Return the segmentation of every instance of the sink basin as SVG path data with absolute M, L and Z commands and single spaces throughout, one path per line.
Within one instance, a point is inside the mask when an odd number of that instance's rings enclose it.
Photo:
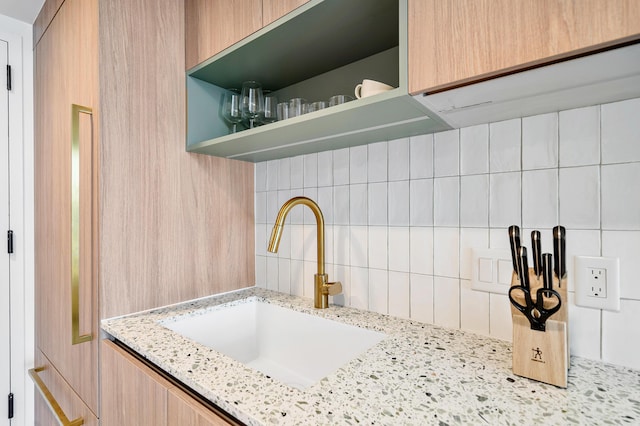
M 384 334 L 284 308 L 257 300 L 249 300 L 244 303 L 224 306 L 200 315 L 191 316 L 183 319 L 163 321 L 162 325 L 190 339 L 224 354 L 246 365 L 286 384 L 299 389 L 305 389 L 342 366 L 379 342 L 384 338 Z

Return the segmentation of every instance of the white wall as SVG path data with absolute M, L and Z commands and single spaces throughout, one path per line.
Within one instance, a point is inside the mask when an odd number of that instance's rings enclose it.
M 34 274 L 33 251 L 33 75 L 32 26 L 4 15 L 0 15 L 0 36 L 9 40 L 9 58 L 12 68 L 13 88 L 9 95 L 10 126 L 11 192 L 10 212 L 11 216 L 11 226 L 14 231 L 14 244 L 15 254 L 11 257 L 12 292 L 11 296 L 12 364 L 12 390 L 15 395 L 13 425 L 33 425 L 33 387 L 27 375 L 27 369 L 32 368 L 34 360 L 34 311 L 33 290 Z
M 634 274 L 640 253 L 640 99 L 470 127 L 429 135 L 271 161 L 256 164 L 256 285 L 288 293 L 312 297 L 315 268 L 315 220 L 303 206 L 293 208 L 277 256 L 266 252 L 267 240 L 280 205 L 292 196 L 305 195 L 319 202 L 326 219 L 327 268 L 331 280 L 342 280 L 345 295 L 334 299 L 336 303 L 510 340 L 512 331 L 508 298 L 504 296 L 470 290 L 470 247 L 508 248 L 507 227 L 516 223 L 527 237 L 533 228 L 542 231 L 543 251 L 552 252 L 551 228 L 559 223 L 567 228 L 571 351 L 576 355 L 640 369 L 640 282 Z M 622 302 L 619 314 L 573 305 L 572 256 L 577 255 L 620 257 Z

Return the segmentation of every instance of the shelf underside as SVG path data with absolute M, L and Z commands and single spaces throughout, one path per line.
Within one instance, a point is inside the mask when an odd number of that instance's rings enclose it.
M 451 128 L 438 119 L 432 119 L 427 116 L 427 112 L 417 101 L 397 89 L 393 91 L 330 108 L 313 113 L 229 135 L 189 145 L 187 151 L 256 162 L 371 143 L 445 130 Z

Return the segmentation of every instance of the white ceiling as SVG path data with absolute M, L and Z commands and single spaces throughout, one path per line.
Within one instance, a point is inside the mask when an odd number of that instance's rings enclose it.
M 0 14 L 11 17 L 29 24 L 33 24 L 45 0 L 0 0 Z

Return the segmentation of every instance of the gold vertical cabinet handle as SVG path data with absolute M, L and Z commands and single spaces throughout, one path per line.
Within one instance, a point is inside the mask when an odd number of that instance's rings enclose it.
M 58 422 L 62 426 L 79 426 L 84 424 L 84 421 L 82 417 L 70 421 L 63 411 L 54 397 L 39 376 L 38 373 L 45 370 L 45 367 L 36 367 L 38 368 L 29 369 L 28 372 L 35 384 L 35 387 L 42 396 L 50 409 L 55 416 Z
M 92 118 L 92 109 L 80 105 L 72 104 L 71 143 L 71 228 L 71 299 L 72 307 L 71 311 L 72 317 L 72 344 L 74 345 L 91 341 L 93 337 L 91 333 L 82 335 L 80 333 L 79 290 L 80 266 L 80 132 L 79 125 L 81 113 L 89 114 Z

